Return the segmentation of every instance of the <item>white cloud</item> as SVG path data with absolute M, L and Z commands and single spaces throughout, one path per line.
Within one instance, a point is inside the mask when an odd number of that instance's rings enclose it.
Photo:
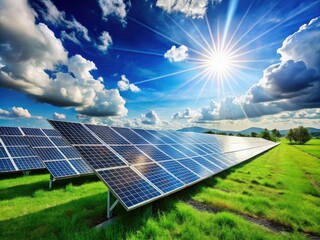
M 61 113 L 54 112 L 53 115 L 53 119 L 62 120 L 67 118 L 65 114 L 61 114 Z
M 127 91 L 129 90 L 133 92 L 140 92 L 141 90 L 140 88 L 133 84 L 130 84 L 130 82 L 126 77 L 125 75 L 121 75 L 121 80 L 119 80 L 117 84 L 120 91 Z
M 178 112 L 173 114 L 171 118 L 175 120 L 184 119 L 191 119 L 195 118 L 198 114 L 197 112 L 192 110 L 189 108 L 186 109 L 182 112 Z
M 167 51 L 164 55 L 165 58 L 169 59 L 170 62 L 180 62 L 186 60 L 188 57 L 188 48 L 186 46 L 182 45 L 180 47 L 176 48 L 176 46 L 172 46 L 170 50 Z
M 126 23 L 126 14 L 127 16 L 126 6 L 123 0 L 99 0 L 99 5 L 102 11 L 103 15 L 103 16 L 106 20 L 108 15 L 114 15 L 118 17 L 121 21 L 121 22 Z
M 56 38 L 53 32 L 43 23 L 35 24 L 35 13 L 25 0 L 10 1 L 10 0 L 0 1 L 0 40 L 1 62 L 4 66 L 0 69 L 0 86 L 13 89 L 27 94 L 36 100 L 63 107 L 74 107 L 80 113 L 95 116 L 123 116 L 127 114 L 127 110 L 125 107 L 125 101 L 120 95 L 118 89 L 106 89 L 104 85 L 101 77 L 96 79 L 91 75 L 90 71 L 97 69 L 94 63 L 84 58 L 80 55 L 76 55 L 68 59 L 67 53 L 60 40 Z M 58 67 L 63 64 L 67 66 L 69 72 L 56 72 Z M 20 15 L 15 21 L 12 21 L 12 16 Z
M 144 124 L 151 125 L 157 125 L 161 124 L 162 121 L 160 119 L 158 115 L 155 110 L 151 110 L 147 112 L 148 113 L 142 114 L 141 122 Z
M 42 117 L 38 116 L 32 116 L 29 111 L 30 110 L 20 107 L 15 107 L 15 106 L 8 110 L 0 109 L 0 119 L 4 119 L 21 118 L 29 118 L 42 119 Z
M 54 25 L 57 26 L 67 29 L 71 30 L 75 30 L 68 33 L 64 30 L 61 34 L 62 39 L 67 39 L 79 44 L 80 42 L 77 38 L 76 34 L 82 37 L 87 41 L 91 41 L 91 39 L 88 34 L 88 29 L 85 27 L 73 17 L 72 20 L 67 20 L 65 11 L 59 11 L 55 5 L 53 4 L 51 0 L 42 0 L 43 3 L 46 9 L 44 10 L 40 10 L 44 19 Z M 77 39 L 78 41 L 74 40 Z
M 108 47 L 113 43 L 112 39 L 109 33 L 105 31 L 104 31 L 99 38 L 102 43 L 103 44 L 98 45 L 98 49 L 103 52 L 107 51 Z
M 184 13 L 187 17 L 198 18 L 203 18 L 203 17 L 206 13 L 208 2 L 208 0 L 157 0 L 156 5 L 157 6 L 163 9 L 167 12 L 170 13 L 175 12 L 179 12 Z M 216 3 L 221 1 L 212 1 Z

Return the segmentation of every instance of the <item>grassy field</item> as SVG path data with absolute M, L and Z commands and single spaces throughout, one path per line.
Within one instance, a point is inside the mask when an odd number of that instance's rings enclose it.
M 303 145 L 293 145 L 296 147 L 302 150 L 303 151 L 315 156 L 319 158 L 320 158 L 320 139 L 311 139 L 310 141 Z
M 285 142 L 265 154 L 173 195 L 160 200 L 152 204 L 127 213 L 119 204 L 114 211 L 117 217 L 107 228 L 97 230 L 92 228 L 106 218 L 106 186 L 93 177 L 61 182 L 55 185 L 53 190 L 49 191 L 48 186 L 49 175 L 45 174 L 26 176 L 0 180 L 0 239 L 157 239 L 297 239 L 320 238 L 320 160 L 301 150 L 299 147 L 285 143 Z M 319 142 L 313 142 L 308 149 L 309 153 L 319 151 Z

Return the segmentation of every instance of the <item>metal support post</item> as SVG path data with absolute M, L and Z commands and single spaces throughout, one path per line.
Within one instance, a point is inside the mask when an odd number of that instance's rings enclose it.
M 50 175 L 49 188 L 49 189 L 53 189 L 52 188 L 53 183 L 55 180 L 51 174 Z
M 109 220 L 112 216 L 112 210 L 114 209 L 118 202 L 118 199 L 116 199 L 114 203 L 111 206 L 112 195 L 109 189 L 108 188 L 107 195 L 107 217 Z

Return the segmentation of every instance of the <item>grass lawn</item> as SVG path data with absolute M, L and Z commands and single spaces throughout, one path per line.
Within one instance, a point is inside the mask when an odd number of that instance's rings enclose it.
M 114 222 L 105 228 L 97 230 L 92 228 L 106 218 L 106 186 L 94 177 L 77 179 L 54 184 L 54 190 L 48 191 L 49 174 L 43 174 L 4 179 L 5 174 L 0 176 L 0 239 L 154 239 L 306 239 L 310 236 L 320 236 L 320 160 L 306 153 L 294 145 L 282 144 L 263 155 L 220 174 L 185 190 L 160 200 L 131 212 L 126 212 L 119 204 L 115 210 L 116 217 Z M 319 148 L 315 143 L 314 148 Z
M 304 151 L 319 158 L 320 158 L 320 139 L 311 139 L 310 141 L 303 145 L 293 145 L 296 147 Z

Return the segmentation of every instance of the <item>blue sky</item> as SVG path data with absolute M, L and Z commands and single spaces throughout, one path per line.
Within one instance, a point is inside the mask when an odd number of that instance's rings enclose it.
M 106 0 L 88 1 L 50 1 L 2 0 L 0 6 L 0 125 L 16 125 L 25 126 L 48 127 L 47 118 L 131 127 L 165 129 L 176 129 L 189 126 L 199 126 L 211 128 L 238 130 L 253 126 L 285 129 L 298 126 L 320 127 L 320 20 L 319 15 L 320 1 L 289 1 L 284 4 L 280 1 L 203 0 L 143 1 Z

